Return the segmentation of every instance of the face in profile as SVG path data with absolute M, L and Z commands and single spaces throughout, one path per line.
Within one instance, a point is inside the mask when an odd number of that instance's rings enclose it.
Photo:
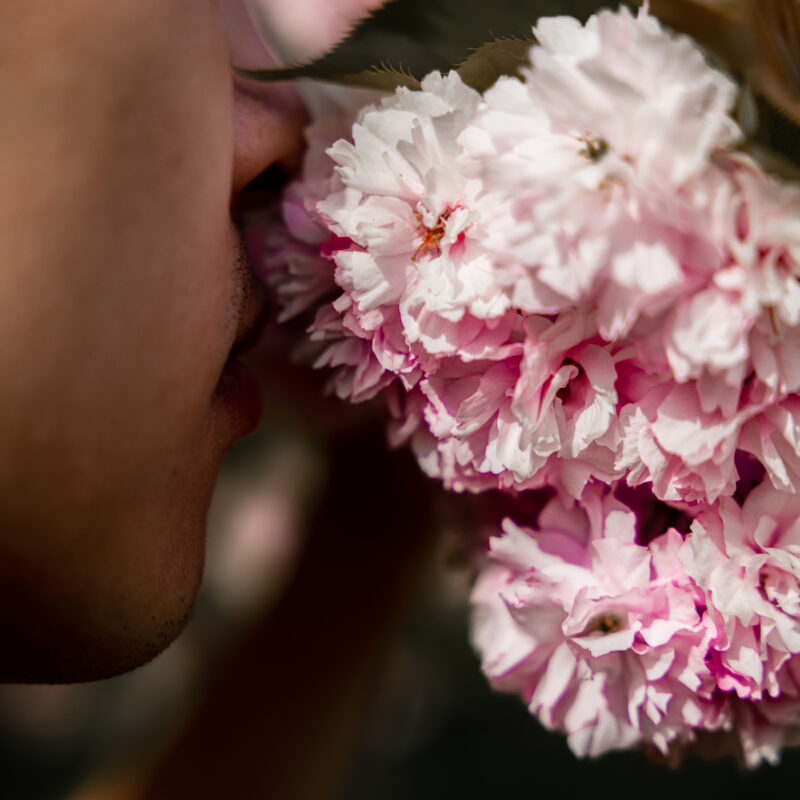
M 0 98 L 0 365 L 0 679 L 46 681 L 94 679 L 132 668 L 159 652 L 180 630 L 191 606 L 202 572 L 206 510 L 220 465 L 230 445 L 254 425 L 253 398 L 237 354 L 262 309 L 233 219 L 241 190 L 264 169 L 296 158 L 302 119 L 297 102 L 285 87 L 251 87 L 234 80 L 219 1 L 207 0 L 75 0 L 68 5 L 32 0 L 0 6 Z

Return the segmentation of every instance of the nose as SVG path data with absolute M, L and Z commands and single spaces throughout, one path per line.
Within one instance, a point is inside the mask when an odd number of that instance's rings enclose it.
M 234 145 L 232 187 L 232 202 L 236 200 L 238 194 L 259 175 L 273 165 L 279 165 L 287 175 L 295 172 L 299 166 L 303 150 L 302 132 L 306 121 L 306 113 L 299 96 L 291 85 L 286 83 L 262 84 L 236 76 L 235 80 L 234 125 Z
M 236 76 L 234 80 L 234 147 L 231 203 L 235 203 L 240 192 L 259 175 L 273 165 L 278 165 L 289 175 L 299 164 L 303 147 L 302 130 L 306 121 L 306 114 L 298 94 L 290 83 L 266 84 Z M 222 19 L 228 42 L 230 59 L 233 66 L 251 68 L 277 66 L 278 62 L 257 27 L 255 20 L 243 0 L 219 0 Z

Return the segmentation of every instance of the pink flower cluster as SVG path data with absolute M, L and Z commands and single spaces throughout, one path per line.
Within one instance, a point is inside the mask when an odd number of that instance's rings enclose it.
M 791 492 L 800 470 L 800 362 L 791 356 L 800 344 L 800 190 L 775 182 L 746 157 L 731 150 L 740 133 L 729 114 L 737 97 L 734 84 L 706 63 L 689 40 L 669 36 L 650 15 L 598 14 L 583 27 L 569 18 L 541 19 L 524 80 L 501 78 L 483 97 L 462 84 L 457 74 L 427 76 L 420 91 L 400 90 L 360 112 L 350 140 L 339 138 L 322 158 L 323 147 L 348 128 L 354 111 L 325 116 L 310 132 L 312 158 L 286 200 L 284 214 L 295 251 L 281 244 L 266 266 L 288 317 L 332 291 L 339 295 L 319 309 L 311 336 L 326 343 L 318 364 L 338 367 L 334 386 L 341 397 L 364 400 L 393 383 L 404 390 L 391 403 L 425 470 L 456 490 L 556 486 L 576 498 L 590 479 L 649 483 L 664 501 L 710 502 L 734 491 L 736 450 L 746 450 L 762 461 L 773 484 Z
M 351 90 L 328 93 L 309 133 L 310 149 L 303 176 L 288 191 L 283 207 L 284 230 L 270 232 L 264 269 L 286 318 L 316 307 L 310 334 L 319 347 L 316 365 L 332 368 L 335 393 L 356 402 L 384 393 L 393 415 L 392 438 L 411 445 L 423 469 L 455 491 L 556 489 L 535 534 L 507 521 L 504 535 L 492 540 L 491 562 L 475 587 L 475 637 L 488 674 L 499 687 L 520 692 L 544 724 L 566 731 L 576 752 L 593 754 L 646 741 L 665 751 L 692 741 L 697 730 L 737 730 L 748 762 L 773 759 L 800 727 L 800 539 L 791 522 L 800 505 L 800 186 L 778 182 L 737 149 L 743 136 L 732 116 L 738 89 L 690 40 L 667 33 L 645 9 L 636 16 L 624 9 L 596 14 L 583 26 L 568 17 L 541 19 L 522 78 L 501 78 L 483 96 L 463 84 L 457 73 L 428 75 L 417 92 L 400 88 L 390 96 Z M 616 499 L 620 489 L 649 493 L 646 505 L 667 504 L 692 519 L 690 535 L 671 530 L 641 539 L 642 515 Z M 745 498 L 743 462 L 764 478 Z
M 579 506 L 554 497 L 541 513 L 536 531 L 505 521 L 503 534 L 491 539 L 489 558 L 473 590 L 473 637 L 485 670 L 497 689 L 518 693 L 546 726 L 566 732 L 571 747 L 578 755 L 597 755 L 612 749 L 648 744 L 664 752 L 690 749 L 699 731 L 725 733 L 748 765 L 778 760 L 781 747 L 800 741 L 800 498 L 762 483 L 740 506 L 731 498 L 704 509 L 694 520 L 687 538 L 674 528 L 658 530 L 660 500 L 639 497 L 635 512 L 605 487 L 589 486 Z

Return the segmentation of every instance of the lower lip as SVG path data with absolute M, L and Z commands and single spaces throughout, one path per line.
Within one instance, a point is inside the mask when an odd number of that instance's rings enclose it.
M 215 392 L 215 399 L 225 410 L 233 424 L 235 438 L 240 438 L 253 431 L 258 424 L 261 414 L 261 390 L 258 382 L 252 372 L 236 359 L 231 357 L 226 364 L 218 382 Z

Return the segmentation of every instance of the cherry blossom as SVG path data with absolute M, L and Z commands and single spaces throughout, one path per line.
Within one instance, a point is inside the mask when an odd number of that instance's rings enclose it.
M 546 726 L 564 731 L 573 750 L 580 755 L 593 755 L 646 742 L 666 753 L 673 741 L 690 741 L 697 729 L 716 730 L 728 722 L 724 710 L 715 700 L 715 682 L 705 657 L 717 630 L 704 610 L 700 592 L 679 562 L 683 536 L 671 528 L 645 546 L 636 543 L 636 515 L 612 496 L 598 489 L 585 495 L 582 506 L 565 507 L 556 499 L 542 511 L 536 532 L 505 521 L 503 534 L 490 540 L 489 564 L 482 572 L 473 592 L 473 639 L 482 656 L 484 670 L 497 688 L 521 694 L 531 710 Z

